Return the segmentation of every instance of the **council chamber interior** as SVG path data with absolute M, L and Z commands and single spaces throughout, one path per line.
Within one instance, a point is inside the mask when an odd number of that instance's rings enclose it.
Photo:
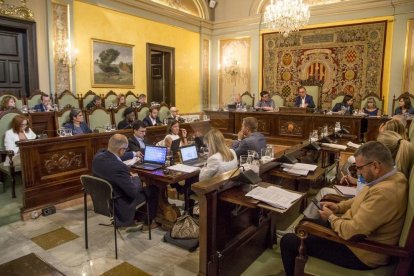
M 404 155 L 413 156 L 414 138 L 414 2 L 409 0 L 130 0 L 6 0 L 0 2 L 0 183 L 0 229 L 1 237 L 0 274 L 45 275 L 289 275 L 282 260 L 280 240 L 287 233 L 295 233 L 302 243 L 295 262 L 295 275 L 409 275 L 413 274 L 414 238 L 413 210 L 414 161 L 409 156 L 400 163 L 396 160 Z M 196 146 L 197 154 L 207 165 L 210 157 L 206 136 L 216 129 L 223 135 L 226 147 L 237 154 L 237 168 L 198 181 L 199 170 L 188 168 L 179 149 L 169 144 L 162 168 L 152 171 L 136 168 L 132 164 L 144 158 L 136 152 L 134 162 L 127 163 L 133 175 L 137 174 L 145 187 L 154 186 L 158 188 L 156 216 L 153 221 L 158 226 L 147 233 L 130 229 L 113 225 L 112 205 L 105 206 L 103 214 L 79 177 L 93 174 L 94 157 L 108 147 L 109 139 L 116 133 L 131 139 L 142 125 L 133 126 L 136 120 L 155 123 L 146 125 L 144 142 L 148 145 L 166 147 L 166 135 L 171 134 L 171 121 L 179 123 L 180 146 Z M 350 173 L 349 164 L 359 147 L 377 139 L 383 130 L 397 132 L 397 152 L 407 140 L 407 153 L 396 153 L 390 148 L 397 169 L 405 175 L 408 188 L 404 194 L 406 201 L 397 240 L 391 245 L 365 239 L 345 239 L 333 231 L 327 232 L 306 222 L 306 209 L 324 189 L 336 187 L 338 195 L 325 197 L 328 202 L 339 202 L 346 193 L 340 187 L 346 174 Z M 365 270 L 352 269 L 307 255 L 305 243 L 309 236 L 323 237 L 347 247 L 390 256 L 388 263 Z M 265 138 L 265 147 L 241 156 L 235 148 L 254 131 Z M 262 188 L 266 195 L 281 187 L 281 199 L 294 198 L 285 205 L 278 205 L 270 199 L 245 196 L 256 188 Z M 171 235 L 184 220 L 196 224 L 197 233 L 194 237 L 172 238 Z M 34 137 L 20 140 L 13 123 L 18 115 Z M 357 174 L 372 164 L 354 165 Z M 252 119 L 256 129 L 245 130 Z M 6 133 L 14 136 L 11 148 Z M 82 116 L 80 124 L 73 124 L 78 115 Z M 150 209 L 144 203 L 139 209 Z

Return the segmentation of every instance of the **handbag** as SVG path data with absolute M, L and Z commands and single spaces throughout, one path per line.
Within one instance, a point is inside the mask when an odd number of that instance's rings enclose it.
M 171 236 L 172 238 L 185 239 L 198 239 L 199 235 L 199 227 L 198 223 L 194 218 L 187 214 L 178 218 L 171 230 Z

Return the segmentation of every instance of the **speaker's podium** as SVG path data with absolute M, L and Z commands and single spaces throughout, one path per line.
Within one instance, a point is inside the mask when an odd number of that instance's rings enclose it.
M 253 183 L 261 180 L 247 171 L 242 177 L 237 169 L 192 185 L 192 190 L 199 196 L 200 213 L 199 217 L 200 233 L 199 275 L 239 275 L 267 249 L 272 247 L 276 242 L 276 224 L 278 229 L 286 228 L 292 221 L 283 221 L 284 217 L 296 218 L 300 212 L 299 207 L 304 197 L 302 193 L 300 199 L 290 208 L 282 210 L 245 196 L 248 190 L 249 185 L 240 181 Z M 258 185 L 265 187 L 273 184 L 259 182 Z

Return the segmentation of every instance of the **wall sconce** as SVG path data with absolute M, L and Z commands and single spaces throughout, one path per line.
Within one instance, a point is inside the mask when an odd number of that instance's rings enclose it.
M 76 48 L 72 49 L 70 45 L 70 42 L 67 42 L 67 46 L 64 51 L 62 57 L 59 58 L 59 64 L 61 64 L 63 66 L 67 66 L 70 68 L 72 68 L 76 66 L 77 60 L 77 56 L 79 52 L 80 51 Z

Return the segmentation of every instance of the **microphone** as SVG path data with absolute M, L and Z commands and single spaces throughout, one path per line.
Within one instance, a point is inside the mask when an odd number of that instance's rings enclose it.
M 106 130 L 104 131 L 106 132 L 111 132 L 111 129 L 106 128 L 108 127 L 100 126 L 96 126 L 93 131 L 93 133 L 100 133 L 99 130 L 100 129 Z
M 226 181 L 222 183 L 219 187 L 220 190 L 224 188 L 230 181 L 232 177 L 233 177 L 236 172 L 238 172 L 241 167 L 243 167 L 243 171 L 244 169 L 244 167 L 240 165 L 237 166 L 237 167 Z

